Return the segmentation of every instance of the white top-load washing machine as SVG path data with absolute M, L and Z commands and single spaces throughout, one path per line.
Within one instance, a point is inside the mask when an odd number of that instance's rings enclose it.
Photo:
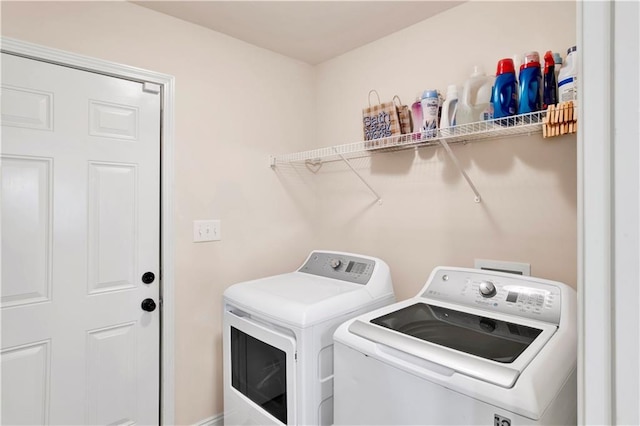
M 416 297 L 364 314 L 341 325 L 335 333 L 335 365 L 334 392 L 335 425 L 376 424 L 396 425 L 403 424 L 472 425 L 563 425 L 576 423 L 576 292 L 562 283 L 511 274 L 473 269 L 439 267 L 432 272 L 425 286 Z
M 333 333 L 342 322 L 360 314 L 394 302 L 395 298 L 388 266 L 382 260 L 366 256 L 339 252 L 313 251 L 298 271 L 232 285 L 224 293 L 223 334 L 224 421 L 226 425 L 247 424 L 328 425 L 333 424 Z

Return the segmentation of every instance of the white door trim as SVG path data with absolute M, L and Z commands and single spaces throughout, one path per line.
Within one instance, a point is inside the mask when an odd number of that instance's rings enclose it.
M 39 60 L 130 80 L 155 83 L 162 87 L 161 136 L 161 254 L 161 296 L 162 300 L 161 319 L 161 399 L 160 403 L 162 424 L 169 425 L 175 424 L 175 388 L 174 365 L 174 332 L 175 328 L 174 279 L 173 183 L 174 179 L 174 94 L 175 78 L 172 76 L 115 63 L 5 37 L 0 37 L 1 51 Z
M 612 424 L 613 330 L 612 307 L 613 280 L 612 257 L 612 127 L 612 78 L 611 33 L 613 2 L 577 2 L 578 54 L 582 62 L 579 69 L 578 166 L 578 239 L 578 277 L 579 311 L 578 325 L 579 335 L 578 360 L 578 424 Z
M 637 310 L 640 294 L 637 286 L 640 269 L 638 265 L 640 195 L 638 191 L 640 158 L 637 144 L 640 133 L 638 91 L 640 84 L 638 76 L 639 58 L 637 25 L 640 20 L 640 8 L 633 2 L 609 2 L 579 1 L 577 5 L 578 57 L 583 60 L 579 72 L 578 165 L 579 221 L 578 292 L 579 296 L 578 401 L 578 424 L 638 424 L 640 413 L 637 403 L 640 392 L 640 317 Z

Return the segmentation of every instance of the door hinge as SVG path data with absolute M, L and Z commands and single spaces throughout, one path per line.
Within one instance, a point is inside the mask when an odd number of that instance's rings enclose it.
M 143 85 L 143 91 L 148 93 L 159 94 L 162 87 L 158 84 L 148 82 L 144 82 Z

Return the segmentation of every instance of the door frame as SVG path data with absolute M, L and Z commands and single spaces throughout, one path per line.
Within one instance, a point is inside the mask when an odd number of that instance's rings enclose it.
M 640 414 L 637 403 L 640 392 L 640 315 L 637 308 L 640 301 L 639 279 L 640 201 L 638 166 L 640 162 L 638 143 L 640 111 L 638 97 L 640 52 L 637 47 L 640 7 L 634 3 L 620 2 L 578 1 L 577 5 L 577 33 L 579 66 L 578 93 L 579 104 L 578 129 L 578 291 L 579 300 L 578 327 L 579 336 L 578 357 L 578 424 L 637 424 Z
M 174 262 L 173 187 L 174 177 L 174 114 L 175 78 L 172 76 L 65 51 L 6 37 L 0 37 L 0 43 L 2 52 L 59 65 L 133 81 L 154 83 L 161 87 L 160 178 L 161 189 L 160 196 L 160 295 L 161 299 L 160 320 L 160 413 L 160 423 L 167 425 L 175 424 L 175 412 L 174 337 L 175 333 Z

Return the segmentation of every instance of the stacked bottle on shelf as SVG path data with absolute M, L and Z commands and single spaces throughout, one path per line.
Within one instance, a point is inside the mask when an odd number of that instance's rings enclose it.
M 465 124 L 492 119 L 491 94 L 494 81 L 494 77 L 486 75 L 480 66 L 475 66 L 472 74 L 469 79 L 465 82 L 458 107 L 456 120 L 458 124 Z
M 438 116 L 440 105 L 440 97 L 437 90 L 425 90 L 422 95 L 421 102 L 423 121 L 422 129 L 426 137 L 435 137 L 437 134 Z
M 518 96 L 518 113 L 522 114 L 534 112 L 540 110 L 542 106 L 541 100 L 542 78 L 539 56 L 538 52 L 533 51 L 525 54 L 523 63 L 520 68 Z
M 515 115 L 517 111 L 517 99 L 518 83 L 515 72 L 514 59 L 506 58 L 500 60 L 497 65 L 496 78 L 492 94 L 492 102 L 494 114 L 494 118 L 503 118 Z
M 555 71 L 555 65 L 556 61 L 551 51 L 546 51 L 544 58 L 543 87 L 543 109 L 547 109 L 549 105 L 554 105 L 558 103 L 557 88 L 557 75 Z
M 566 61 L 560 70 L 558 76 L 558 98 L 559 102 L 577 101 L 577 51 L 576 46 L 573 46 L 567 50 L 567 54 Z
M 440 122 L 440 128 L 445 129 L 445 128 L 454 127 L 456 123 L 458 103 L 458 91 L 456 85 L 448 85 L 447 91 L 445 99 L 443 103 Z
M 475 66 L 472 74 L 465 83 L 459 97 L 458 87 L 453 83 L 448 86 L 444 101 L 437 90 L 427 90 L 417 95 L 412 107 L 412 113 L 414 126 L 413 131 L 427 137 L 437 136 L 437 129 L 450 129 L 458 125 L 494 119 L 504 119 L 515 115 L 537 112 L 557 103 L 577 100 L 577 50 L 575 45 L 567 50 L 567 56 L 564 62 L 558 53 L 546 52 L 541 63 L 539 53 L 535 51 L 527 52 L 522 58 L 518 55 L 498 60 L 495 77 L 486 75 L 480 66 Z

